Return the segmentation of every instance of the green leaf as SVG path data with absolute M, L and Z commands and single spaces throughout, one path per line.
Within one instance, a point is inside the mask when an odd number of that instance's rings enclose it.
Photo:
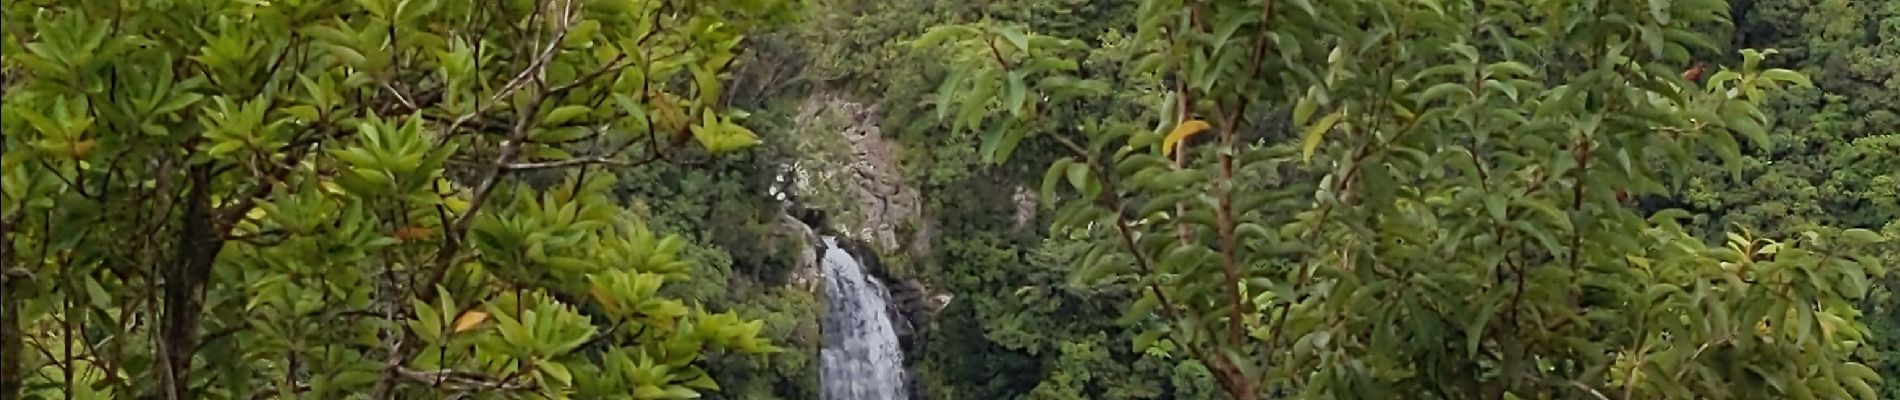
M 1523 63 L 1515 61 L 1506 61 L 1488 65 L 1485 70 L 1487 75 L 1495 78 L 1510 77 L 1532 77 L 1536 76 L 1535 70 Z
M 1669 11 L 1671 4 L 1671 0 L 1646 0 L 1649 5 L 1650 16 L 1659 24 L 1666 25 L 1670 24 L 1670 16 Z
M 702 375 L 697 378 L 684 382 L 683 385 L 690 388 L 712 391 L 716 391 L 721 390 L 720 386 L 709 375 Z
M 967 93 L 965 98 L 961 99 L 962 103 L 956 117 L 955 124 L 963 129 L 969 129 L 974 130 L 983 119 L 989 103 L 995 100 L 993 97 L 997 88 L 994 74 L 987 71 L 979 75 L 974 81 L 974 87 Z
M 996 33 L 1004 37 L 1014 48 L 1023 53 L 1026 54 L 1030 51 L 1029 42 L 1027 35 L 1021 31 L 1010 27 L 1000 27 L 996 29 Z
M 1057 160 L 1047 169 L 1043 178 L 1040 188 L 1040 196 L 1046 204 L 1055 204 L 1056 195 L 1055 189 L 1062 176 L 1066 175 L 1069 165 L 1075 162 L 1074 158 L 1066 157 Z
M 1796 312 L 1797 319 L 1791 322 L 1796 327 L 1795 336 L 1797 343 L 1802 343 L 1807 342 L 1813 339 L 1812 332 L 1815 325 L 1815 319 L 1814 310 L 1805 304 L 1791 306 Z
M 615 93 L 613 97 L 616 103 L 622 110 L 627 112 L 629 116 L 629 127 L 638 130 L 638 133 L 644 133 L 646 126 L 650 121 L 645 107 L 638 103 L 634 102 L 629 95 Z
M 319 116 L 318 110 L 314 107 L 308 105 L 292 106 L 285 109 L 286 113 L 302 122 L 314 122 L 318 120 Z
M 1298 101 L 1293 111 L 1293 122 L 1295 126 L 1306 126 L 1308 122 L 1316 110 L 1319 104 L 1319 86 L 1309 87 L 1302 99 Z
M 592 262 L 578 258 L 554 256 L 545 258 L 542 262 L 557 270 L 573 272 L 590 272 L 596 270 L 595 266 Z
M 1022 112 L 1025 108 L 1025 100 L 1027 88 L 1023 78 L 1023 74 L 1019 71 L 1013 71 L 1008 74 L 1008 79 L 1006 85 L 1005 105 L 1014 116 L 1021 116 Z
M 592 108 L 582 105 L 570 105 L 557 108 L 549 113 L 543 121 L 544 125 L 553 126 L 561 125 L 592 112 Z
M 1151 316 L 1160 305 L 1159 300 L 1151 294 L 1145 294 L 1126 310 L 1124 314 L 1118 319 L 1117 323 L 1121 325 L 1131 325 Z
M 1066 177 L 1070 184 L 1079 191 L 1084 190 L 1089 182 L 1090 167 L 1087 163 L 1075 162 L 1067 166 Z
M 1715 73 L 1709 77 L 1707 85 L 1711 90 L 1722 89 L 1724 83 L 1741 79 L 1741 74 L 1732 70 L 1724 69 Z
M 1008 161 L 1012 154 L 1026 134 L 1018 130 L 1003 130 L 1001 141 L 995 149 L 992 158 L 993 163 L 1000 164 Z
M 566 366 L 560 363 L 546 360 L 536 360 L 535 365 L 539 371 L 554 379 L 562 385 L 572 385 L 573 381 L 572 375 Z
M 1071 285 L 1081 287 L 1092 286 L 1102 279 L 1117 272 L 1112 265 L 1099 262 L 1109 250 L 1107 246 L 1097 245 L 1091 247 L 1080 260 L 1077 260 L 1069 277 Z M 1064 208 L 1065 211 L 1085 209 L 1089 206 L 1082 203 Z
M 1149 329 L 1144 331 L 1133 340 L 1133 352 L 1139 354 L 1144 353 L 1150 348 L 1154 346 L 1154 343 L 1167 333 L 1165 330 L 1157 329 Z
M 1866 379 L 1858 378 L 1851 378 L 1845 381 L 1860 399 L 1869 400 L 1879 399 L 1879 395 L 1872 386 L 1868 383 Z
M 194 93 L 185 93 L 171 97 L 166 102 L 151 110 L 155 114 L 166 114 L 181 110 L 201 100 L 204 96 Z M 308 120 L 313 120 L 316 118 L 312 118 Z
M 948 25 L 942 26 L 932 27 L 911 44 L 915 47 L 929 47 L 938 45 L 951 38 L 972 35 L 977 33 L 974 29 L 963 25 Z
M 1881 381 L 1882 379 L 1876 371 L 1862 363 L 1850 361 L 1842 364 L 1837 371 L 1838 374 L 1870 381 Z
M 1766 148 L 1771 144 L 1768 133 L 1764 126 L 1748 113 L 1741 109 L 1748 108 L 1740 102 L 1732 102 L 1724 108 L 1722 115 L 1725 126 L 1734 131 L 1743 134 L 1757 147 Z
M 1464 99 L 1473 97 L 1469 87 L 1461 83 L 1449 82 L 1439 84 L 1429 88 L 1421 94 L 1419 98 L 1421 103 L 1429 103 L 1441 99 L 1447 98 L 1454 94 L 1462 94 Z
M 1413 76 L 1413 81 L 1424 82 L 1441 75 L 1465 74 L 1468 70 L 1468 64 L 1449 63 L 1427 68 Z
M 1226 15 L 1214 32 L 1211 43 L 1211 47 L 1215 48 L 1219 48 L 1225 45 L 1233 36 L 1240 27 L 1255 20 L 1250 16 L 1235 14 L 1237 15 Z
M 1760 50 L 1752 49 L 1741 49 L 1744 61 L 1743 72 L 1747 73 L 1756 71 L 1762 61 L 1769 55 L 1777 54 L 1780 51 L 1773 49 Z
M 1770 69 L 1761 74 L 1759 78 L 1774 81 L 1791 82 L 1801 87 L 1813 87 L 1813 83 L 1807 77 L 1800 73 L 1785 69 Z
M 1711 41 L 1704 35 L 1692 30 L 1675 27 L 1669 27 L 1664 32 L 1665 37 L 1672 42 L 1680 43 L 1710 52 L 1723 51 L 1724 47 L 1718 45 Z
M 1660 27 L 1656 25 L 1645 25 L 1638 26 L 1639 37 L 1643 40 L 1645 49 L 1648 49 L 1651 56 L 1656 59 L 1662 59 L 1667 48 L 1666 44 L 1666 39 Z
M 330 384 L 336 387 L 347 388 L 362 386 L 374 382 L 381 377 L 375 372 L 360 370 L 348 370 L 339 372 L 329 380 Z
M 937 117 L 940 121 L 949 119 L 949 113 L 955 103 L 954 95 L 967 78 L 966 75 L 953 72 L 952 71 L 939 86 L 935 101 L 937 112 Z
M 1295 6 L 1308 15 L 1316 15 L 1317 13 L 1315 6 L 1310 0 L 1291 0 Z
M 1485 302 L 1475 319 L 1470 322 L 1466 329 L 1466 344 L 1468 357 L 1476 357 L 1480 345 L 1485 337 L 1484 334 L 1492 317 L 1495 315 L 1499 308 L 1500 304 L 1496 302 Z
M 529 327 L 525 326 L 511 317 L 497 312 L 491 312 L 491 315 L 500 322 L 498 326 L 505 342 L 518 349 L 524 349 L 534 345 L 535 341 L 530 332 Z
M 664 391 L 668 399 L 694 399 L 701 398 L 701 394 L 698 392 L 686 387 L 680 386 L 673 386 L 668 388 Z
M 363 54 L 354 49 L 339 45 L 328 45 L 327 48 L 331 55 L 341 60 L 345 63 L 351 66 L 361 68 L 367 64 L 368 60 Z
M 1849 229 L 1843 232 L 1843 236 L 1850 240 L 1864 244 L 1878 243 L 1885 242 L 1887 238 L 1876 232 L 1866 229 L 1854 228 L 1856 229 Z
M 717 101 L 721 98 L 721 94 L 723 90 L 721 82 L 718 78 L 719 66 L 690 65 L 689 70 L 693 77 L 699 98 L 708 103 Z
M 598 20 L 587 19 L 571 25 L 561 45 L 569 47 L 579 47 L 592 42 L 595 34 L 601 26 Z
M 991 128 L 981 136 L 981 144 L 979 150 L 982 161 L 991 164 L 998 164 L 1003 161 L 997 157 L 1003 144 L 1010 132 L 1002 123 L 991 127 Z
M 341 45 L 354 45 L 356 41 L 355 37 L 334 28 L 328 26 L 318 25 L 311 25 L 300 30 L 304 34 L 332 44 Z
M 1518 101 L 1519 97 L 1519 92 L 1516 87 L 1501 81 L 1495 80 L 1487 80 L 1483 82 L 1483 86 L 1504 93 L 1511 101 Z

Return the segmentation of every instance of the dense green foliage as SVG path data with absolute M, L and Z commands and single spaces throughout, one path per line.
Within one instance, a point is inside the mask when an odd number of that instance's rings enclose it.
M 1770 101 L 1770 111 L 1779 121 L 1772 147 L 1750 155 L 1740 179 L 1711 172 L 1691 183 L 1690 189 L 1673 198 L 1681 205 L 1710 214 L 1709 226 L 1735 222 L 1762 232 L 1780 235 L 1818 225 L 1871 229 L 1900 238 L 1900 140 L 1900 71 L 1893 66 L 1900 65 L 1900 4 L 1889 2 L 1837 1 L 1762 1 L 1738 2 L 1734 42 L 1741 46 L 1781 49 L 1784 53 L 1768 62 L 1799 70 L 1815 79 L 1815 89 L 1791 91 Z M 1884 377 L 1900 376 L 1900 316 L 1892 292 L 1895 282 L 1890 275 L 1861 308 L 1869 319 L 1872 347 L 1862 352 Z M 1900 265 L 1900 241 L 1890 241 L 1877 251 L 1886 266 Z M 1900 385 L 1890 383 L 1881 389 L 1881 398 L 1900 398 Z
M 5 2 L 4 203 L 4 327 L 0 398 L 465 398 L 692 398 L 721 389 L 707 367 L 722 367 L 744 393 L 773 382 L 729 372 L 770 369 L 731 357 L 782 352 L 766 338 L 789 338 L 800 322 L 779 317 L 772 328 L 708 306 L 809 318 L 796 301 L 750 306 L 691 289 L 731 263 L 723 255 L 648 229 L 648 219 L 613 196 L 617 184 L 642 189 L 666 176 L 624 168 L 653 163 L 703 163 L 759 142 L 724 105 L 721 76 L 729 71 L 747 31 L 790 15 L 785 2 L 537 1 L 136 1 L 46 2 Z M 620 183 L 619 172 L 648 180 Z
M 1132 117 L 1098 108 L 1105 91 L 1073 60 L 1080 45 L 991 21 L 933 29 L 922 46 L 938 44 L 965 68 L 947 78 L 935 102 L 953 129 L 982 131 L 984 160 L 1005 160 L 1026 136 L 1051 137 L 1074 152 L 1050 167 L 1041 187 L 1044 198 L 1072 189 L 1057 214 L 1056 232 L 1094 242 L 1076 263 L 1075 282 L 1131 284 L 1144 292 L 1121 321 L 1142 330 L 1135 349 L 1169 348 L 1203 362 L 1231 397 L 1387 398 L 1401 394 L 1439 398 L 1658 397 L 1873 397 L 1878 374 L 1854 357 L 1866 334 L 1855 306 L 1883 268 L 1863 250 L 1886 239 L 1876 231 L 1811 226 L 1774 239 L 1740 231 L 1706 243 L 1678 224 L 1688 211 L 1643 212 L 1627 204 L 1627 195 L 1667 195 L 1690 176 L 1676 171 L 1714 161 L 1738 178 L 1744 168 L 1743 141 L 1758 149 L 1772 144 L 1760 104 L 1785 85 L 1810 86 L 1798 72 L 1760 67 L 1766 52 L 1744 50 L 1738 66 L 1710 71 L 1707 79 L 1679 72 L 1693 64 L 1692 53 L 1722 50 L 1693 28 L 1725 22 L 1720 2 L 1333 2 L 1320 6 L 1302 2 L 1144 2 L 1135 42 L 1148 51 L 1129 74 L 1152 76 L 1166 98 Z M 1280 117 L 1259 109 L 1286 106 L 1297 137 L 1259 142 L 1245 136 Z
M 1041 181 L 1042 165 L 1071 152 L 1053 139 L 1035 134 L 1014 143 L 998 133 L 1016 128 L 1013 106 L 938 110 L 940 87 L 968 92 L 986 90 L 998 100 L 1025 103 L 1021 108 L 1039 118 L 1043 133 L 1082 135 L 1056 127 L 1080 121 L 1102 130 L 1118 129 L 1115 124 L 1139 123 L 1159 134 L 1173 127 L 1174 118 L 1154 115 L 1164 102 L 1169 74 L 1141 73 L 1136 62 L 1158 49 L 1137 37 L 1136 2 L 1102 1 L 1077 2 L 1025 1 L 973 4 L 924 2 L 827 3 L 814 26 L 849 28 L 800 34 L 818 36 L 794 53 L 817 54 L 806 67 L 807 84 L 853 92 L 886 108 L 883 126 L 905 144 L 907 175 L 926 192 L 940 236 L 930 246 L 935 256 L 892 268 L 933 282 L 960 297 L 938 321 L 920 364 L 932 395 L 950 398 L 992 398 L 1065 396 L 1069 398 L 1194 398 L 1195 377 L 1207 371 L 1166 339 L 1142 352 L 1127 348 L 1138 332 L 1116 327 L 1115 316 L 1140 296 L 1134 281 L 1114 281 L 1081 287 L 1065 279 L 1072 267 L 1063 261 L 1082 253 L 1070 239 L 1044 239 L 1044 234 L 1010 223 L 1011 186 L 1033 188 Z M 1722 67 L 1742 73 L 1743 56 L 1732 48 L 1773 48 L 1781 52 L 1765 56 L 1761 69 L 1788 68 L 1815 79 L 1816 89 L 1789 85 L 1783 91 L 1765 90 L 1753 118 L 1770 139 L 1762 143 L 1749 127 L 1729 146 L 1724 122 L 1702 127 L 1716 147 L 1685 147 L 1674 156 L 1633 160 L 1632 165 L 1667 162 L 1653 165 L 1645 180 L 1656 182 L 1622 201 L 1614 190 L 1592 190 L 1586 214 L 1564 213 L 1558 220 L 1582 221 L 1620 213 L 1618 203 L 1633 207 L 1639 223 L 1656 210 L 1679 208 L 1691 211 L 1678 237 L 1697 237 L 1721 254 L 1727 231 L 1750 232 L 1762 239 L 1803 242 L 1803 231 L 1860 228 L 1895 236 L 1891 223 L 1891 195 L 1894 148 L 1883 147 L 1882 133 L 1895 132 L 1890 119 L 1892 88 L 1892 54 L 1893 6 L 1847 1 L 1737 1 L 1733 26 L 1712 20 L 1696 23 L 1679 20 L 1668 23 L 1686 30 L 1664 35 L 1663 56 L 1648 56 L 1626 70 L 1691 89 L 1683 94 L 1717 98 L 1707 79 Z M 1035 65 L 1017 69 L 1021 77 L 999 71 L 945 79 L 943 48 L 915 48 L 912 42 L 933 26 L 985 20 L 978 28 L 989 28 L 988 43 L 976 42 L 959 68 L 974 66 L 1001 67 L 996 53 L 1019 66 L 1035 62 L 1014 58 L 1016 35 L 1032 48 L 1050 54 L 1054 66 L 1077 78 L 1103 80 L 1116 90 L 1087 94 L 1085 101 L 1038 101 L 1039 95 L 1060 91 L 1041 86 Z M 1550 43 L 1555 34 L 1516 39 L 1549 46 L 1508 56 L 1496 53 L 1507 46 L 1489 32 L 1475 36 L 1450 28 L 1445 37 L 1418 31 L 1404 38 L 1430 44 L 1388 43 L 1385 48 L 1409 48 L 1414 73 L 1440 58 L 1439 44 L 1464 38 L 1480 50 L 1487 65 L 1514 58 L 1543 72 L 1588 69 L 1580 60 L 1558 60 L 1556 48 L 1583 43 Z M 1292 160 L 1248 178 L 1265 187 L 1289 191 L 1302 183 L 1310 187 L 1268 210 L 1285 215 L 1306 208 L 1314 183 L 1332 171 L 1326 150 L 1359 149 L 1363 141 L 1341 146 L 1329 140 L 1317 142 L 1316 161 Z M 1289 121 L 1303 91 L 1294 89 L 1242 116 L 1249 127 L 1239 133 L 1244 142 L 1278 146 L 1282 158 L 1298 155 L 1303 137 Z M 1893 325 L 1891 300 L 1878 285 L 1859 304 L 1876 334 L 1863 339 L 1876 347 L 1853 346 L 1859 360 L 1887 372 L 1882 349 L 1893 347 L 1884 327 Z M 1535 29 L 1530 10 L 1495 4 L 1476 26 L 1508 25 L 1497 33 L 1506 37 Z M 1531 86 L 1505 88 L 1518 82 L 1504 78 L 1487 101 L 1514 104 L 1511 88 L 1521 96 L 1540 96 L 1541 89 L 1568 81 L 1514 78 Z M 1533 171 L 1552 160 L 1526 160 L 1510 154 L 1488 154 L 1496 147 L 1488 143 L 1477 155 L 1485 161 Z M 1238 41 L 1257 31 L 1257 23 L 1235 19 L 1230 27 L 1215 25 L 1202 34 Z M 1351 58 L 1343 65 L 1355 76 L 1391 77 L 1406 74 Z M 1434 340 L 1463 343 L 1474 314 L 1440 324 L 1455 332 Z M 1891 265 L 1893 240 L 1861 252 L 1888 259 L 1861 258 L 1865 266 Z M 1512 254 L 1541 263 L 1567 263 L 1563 239 L 1555 250 L 1544 249 L 1541 255 Z M 1607 29 L 1631 29 L 1631 55 L 1643 55 L 1651 45 L 1639 29 L 1618 25 L 1606 22 Z M 1606 139 L 1592 149 L 1609 155 L 1617 149 L 1670 145 Z M 1727 17 L 1715 3 L 1690 5 L 1675 1 L 1677 13 L 1716 12 L 1698 18 Z M 1711 65 L 1701 78 L 1668 79 L 1699 62 Z M 1589 230 L 1602 237 L 1634 236 L 1627 226 Z M 1337 10 L 1311 17 L 1287 16 L 1297 25 L 1307 18 L 1352 18 L 1349 11 Z M 1002 129 L 956 129 L 975 119 L 987 119 Z M 1645 21 L 1646 5 L 1638 2 L 1623 21 Z M 1684 33 L 1706 34 L 1707 47 L 1683 43 Z M 1623 188 L 1630 181 L 1596 177 L 1599 187 Z M 1149 5 L 1148 12 L 1165 12 L 1194 2 Z M 1575 150 L 1575 143 L 1543 137 L 1553 148 Z M 1007 149 L 1014 156 L 990 167 L 997 149 Z M 1215 56 L 1210 52 L 1176 58 L 1204 63 Z M 1296 25 L 1281 34 L 1313 34 L 1310 26 Z M 1297 13 L 1300 2 L 1281 2 L 1280 13 Z M 1517 215 L 1534 201 L 1502 207 L 1511 215 Z M 1852 320 L 1855 313 L 1836 303 L 1832 311 Z M 1320 46 L 1322 53 L 1306 56 L 1316 65 L 1330 65 L 1318 57 L 1331 47 Z M 1009 81 L 1021 80 L 1023 94 L 1010 94 Z M 1630 132 L 1650 122 L 1636 121 L 1617 128 Z M 1440 188 L 1457 187 L 1463 182 L 1448 180 L 1431 183 Z M 1813 198 L 1843 196 L 1840 202 L 1816 204 Z M 1537 181 L 1505 181 L 1520 188 L 1537 186 Z M 1824 356 L 1838 359 L 1849 353 L 1837 347 Z M 1175 28 L 1179 20 L 1158 18 L 1161 27 Z M 1096 379 L 1104 369 L 1115 371 L 1116 379 Z M 1447 12 L 1477 13 L 1446 3 Z M 1513 125 L 1497 125 L 1490 130 L 1514 133 Z M 1832 61 L 1809 54 L 1827 48 Z M 1430 89 L 1430 85 L 1408 83 L 1412 92 Z M 1546 179 L 1557 185 L 1579 186 L 1563 179 Z M 1590 250 L 1616 257 L 1612 247 Z M 1624 334 L 1625 347 L 1641 335 Z M 1489 350 L 1498 344 L 1485 340 L 1479 348 Z M 1457 109 L 1475 109 L 1468 98 Z M 1569 199 L 1552 197 L 1545 200 L 1558 205 Z M 1570 3 L 1546 2 L 1546 10 Z M 1383 151 L 1367 155 L 1377 160 L 1386 158 Z M 1606 394 L 1616 396 L 1623 387 L 1611 387 Z M 1712 393 L 1749 390 L 1724 387 Z M 1682 357 L 1652 348 L 1649 353 Z M 1309 77 L 1273 78 L 1296 82 Z M 1250 13 L 1208 12 L 1211 16 Z M 1725 360 L 1704 365 L 1736 365 Z M 1494 276 L 1512 276 L 1516 271 L 1507 270 Z M 1363 55 L 1380 52 L 1354 49 Z M 1371 220 L 1371 213 L 1353 219 Z M 1078 61 L 1064 67 L 1062 59 Z M 1494 327 L 1489 335 L 1504 335 Z
M 791 171 L 855 168 L 867 157 L 847 133 L 880 127 L 901 182 L 920 195 L 919 209 L 879 227 L 855 214 L 854 177 L 819 180 L 787 200 L 839 216 L 821 231 L 896 230 L 876 274 L 955 297 L 920 328 L 905 356 L 921 393 L 935 399 L 1502 398 L 1900 398 L 1900 278 L 1882 274 L 1900 260 L 1900 31 L 1900 2 L 1848 0 L 1000 0 L 979 2 L 839 0 L 358 0 L 3 0 L 0 82 L 0 398 L 817 398 L 820 294 L 779 199 Z

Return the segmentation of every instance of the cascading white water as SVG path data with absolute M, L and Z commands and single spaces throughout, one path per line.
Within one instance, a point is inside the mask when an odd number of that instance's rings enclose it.
M 822 261 L 826 284 L 827 313 L 822 322 L 825 345 L 821 351 L 821 378 L 822 400 L 897 400 L 904 399 L 902 351 L 887 310 L 889 291 L 880 283 L 866 274 L 857 260 L 837 245 L 835 238 L 825 236 L 826 249 Z

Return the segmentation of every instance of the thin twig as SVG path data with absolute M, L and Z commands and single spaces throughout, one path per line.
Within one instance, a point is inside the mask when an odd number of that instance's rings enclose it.
M 459 391 L 490 390 L 528 390 L 533 389 L 537 386 L 532 382 L 518 381 L 511 379 L 497 379 L 480 373 L 454 370 L 450 369 L 424 370 L 417 370 L 405 367 L 399 367 L 399 375 L 411 381 L 431 384 L 435 387 Z
M 631 161 L 603 156 L 586 157 L 544 162 L 511 163 L 502 167 L 504 171 L 517 171 L 559 168 L 599 164 L 626 167 L 640 166 L 658 160 L 658 156 L 650 156 L 644 159 Z
M 455 130 L 463 124 L 485 113 L 496 104 L 523 87 L 528 80 L 535 76 L 553 57 L 568 32 L 564 29 L 557 33 L 557 37 L 536 56 L 530 64 L 511 79 L 496 93 L 485 102 L 480 102 L 476 110 L 469 112 L 458 117 L 442 129 L 442 134 L 435 147 L 439 148 L 447 143 L 448 139 Z M 531 112 L 535 111 L 531 107 L 524 112 Z

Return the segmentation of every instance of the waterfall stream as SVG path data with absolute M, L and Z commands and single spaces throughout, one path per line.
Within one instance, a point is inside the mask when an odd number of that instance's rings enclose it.
M 824 237 L 826 248 L 822 260 L 827 300 L 827 312 L 822 322 L 824 345 L 821 351 L 821 380 L 822 400 L 895 400 L 904 399 L 902 350 L 887 310 L 889 292 L 880 282 L 865 273 L 858 260 L 837 245 L 836 238 Z

